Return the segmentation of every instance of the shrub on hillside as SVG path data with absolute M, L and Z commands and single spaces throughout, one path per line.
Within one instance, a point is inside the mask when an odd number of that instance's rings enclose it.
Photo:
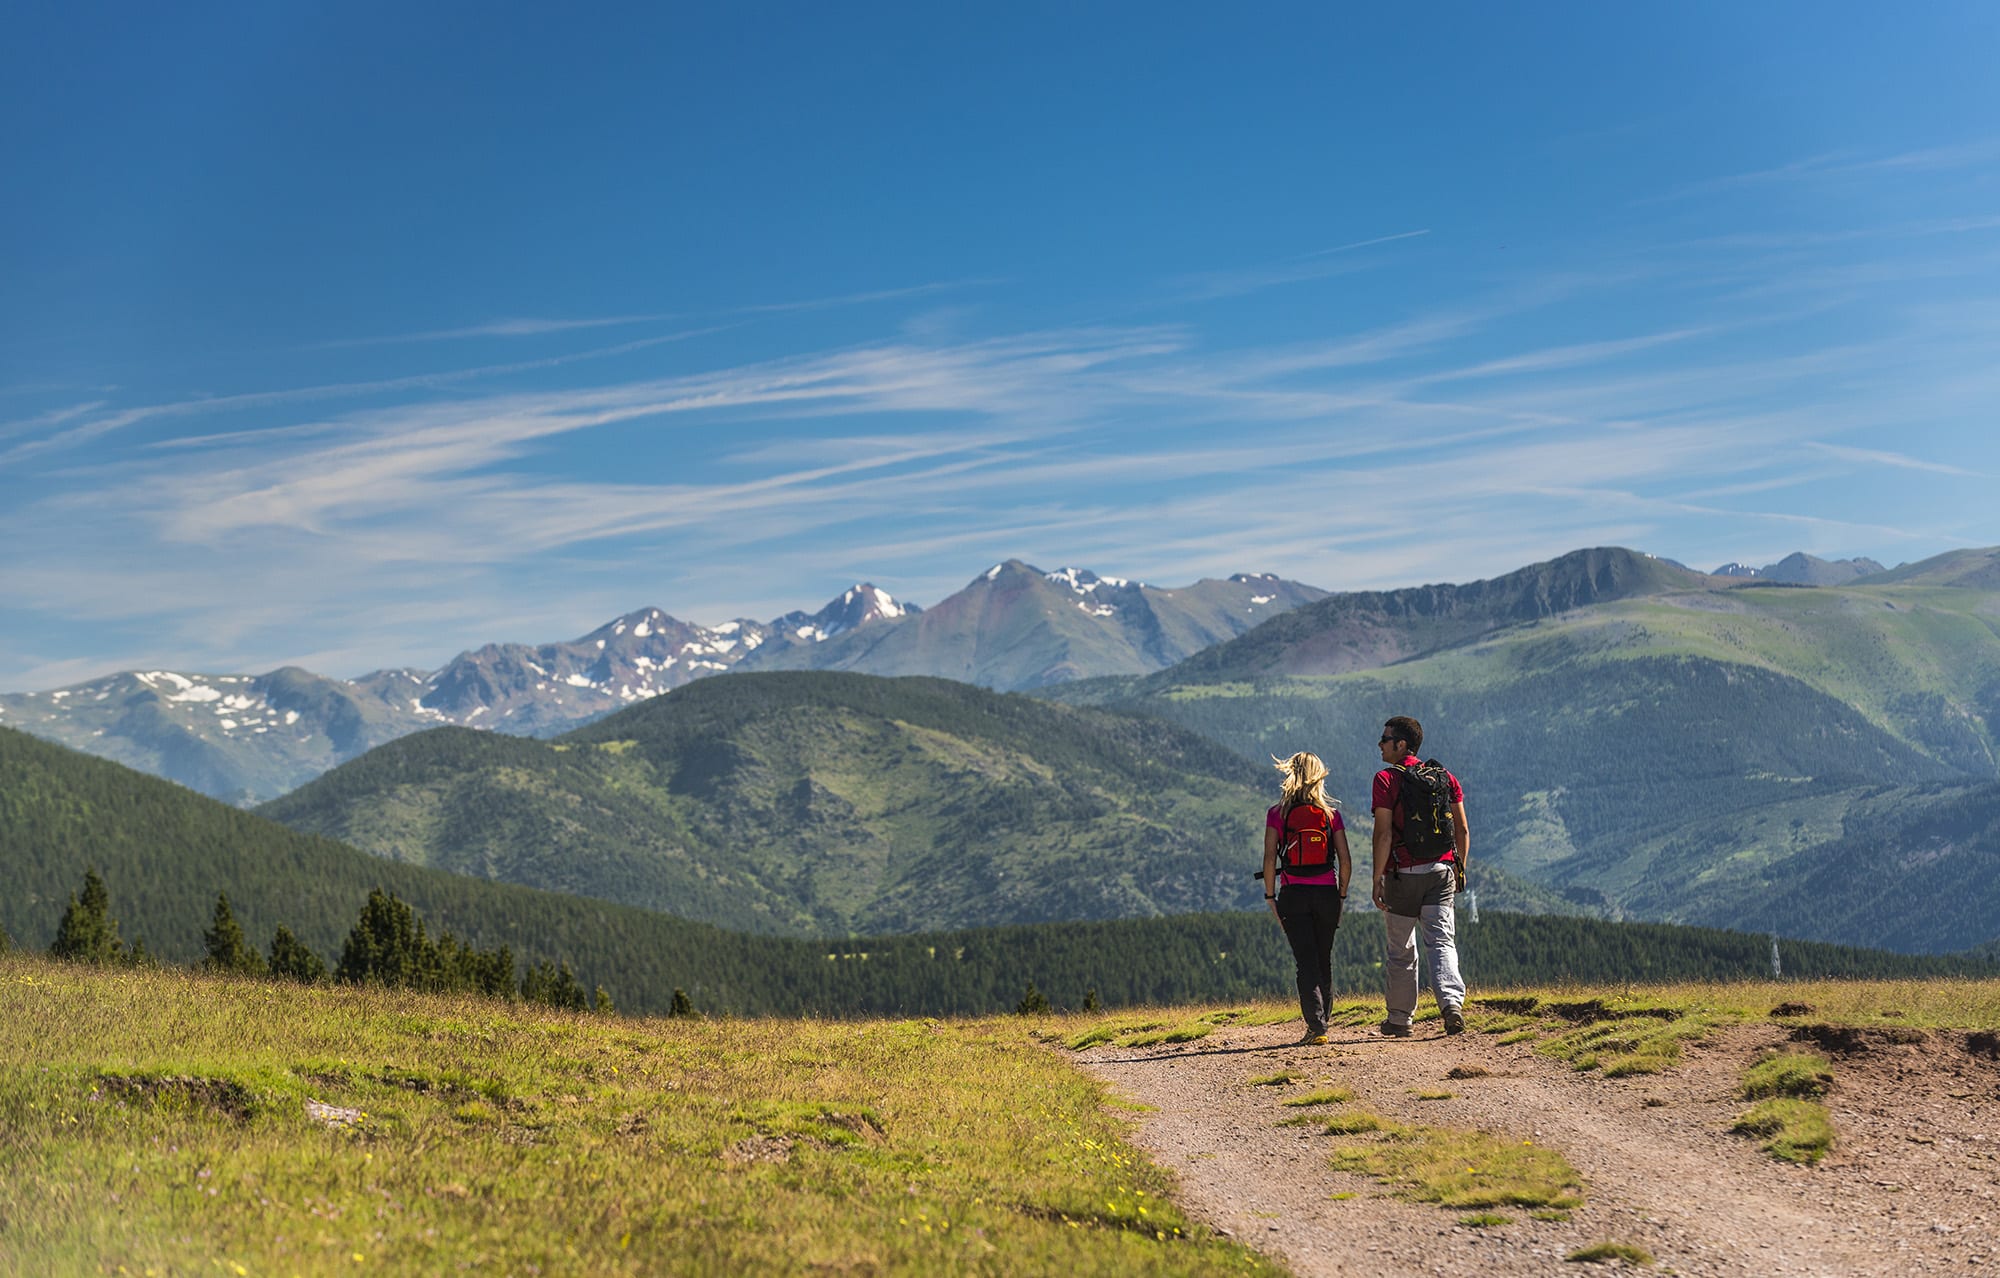
M 484 952 L 445 933 L 432 942 L 422 921 L 407 903 L 379 889 L 372 890 L 345 944 L 335 977 L 343 982 L 443 992 L 466 991 L 508 998 L 513 992 L 514 960 L 508 947 Z
M 210 928 L 203 935 L 205 954 L 203 966 L 209 970 L 247 975 L 261 975 L 264 970 L 264 961 L 254 948 L 250 946 L 240 925 L 234 917 L 226 893 L 219 892 Z
M 520 991 L 523 999 L 529 1003 L 574 1010 L 586 1010 L 590 1005 L 584 990 L 567 963 L 559 964 L 544 962 L 529 966 L 524 975 Z
M 95 868 L 87 870 L 81 898 L 71 895 L 50 951 L 53 957 L 70 961 L 101 964 L 125 961 L 127 956 L 118 935 L 118 924 L 109 913 L 107 888 Z
M 311 950 L 295 937 L 287 927 L 280 925 L 277 929 L 271 945 L 268 965 L 271 975 L 312 985 L 323 980 L 328 975 L 325 963 Z

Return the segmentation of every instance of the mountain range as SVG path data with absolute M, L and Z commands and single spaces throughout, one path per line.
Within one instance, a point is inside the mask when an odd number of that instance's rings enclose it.
M 652 607 L 625 614 L 575 640 L 537 645 L 490 644 L 462 653 L 438 670 L 392 669 L 342 681 L 290 666 L 263 675 L 182 673 L 163 670 L 123 672 L 51 692 L 0 695 L 0 723 L 180 782 L 205 794 L 243 804 L 268 800 L 369 749 L 424 728 L 447 724 L 539 736 L 552 735 L 713 674 L 734 669 L 837 669 L 887 675 L 936 675 L 1010 691 L 1078 677 L 1155 671 L 1325 591 L 1272 577 L 1244 574 L 1168 590 L 1069 567 L 1049 572 L 1007 560 L 928 612 L 861 582 L 814 613 L 795 611 L 768 622 L 739 619 L 704 628 Z
M 1580 551 L 1488 582 L 1326 598 L 1151 676 L 1072 683 L 1047 695 L 1177 722 L 1254 759 L 1310 747 L 1327 754 L 1337 795 L 1355 796 L 1373 765 L 1373 741 L 1387 716 L 1411 713 L 1430 727 L 1424 749 L 1465 778 L 1478 845 L 1489 862 L 1591 909 L 1618 916 L 1715 924 L 1908 949 L 1945 950 L 1988 939 L 1991 913 L 1952 911 L 1949 927 L 1927 912 L 1885 908 L 1912 865 L 1953 865 L 1983 882 L 2000 852 L 1980 818 L 2000 768 L 2000 551 L 1958 552 L 1837 586 L 1814 588 L 1698 574 L 1621 549 Z M 1931 808 L 1970 812 L 1943 841 L 1916 818 Z M 1821 865 L 1831 855 L 1848 869 L 1828 878 Z M 1826 890 L 1805 896 L 1793 889 L 1807 879 Z M 1928 868 L 1917 880 L 1950 891 Z M 1983 883 L 1966 891 L 1989 906 Z
M 822 933 L 1141 915 L 1244 905 L 1255 816 L 1269 800 L 1268 758 L 1306 747 L 1324 755 L 1362 849 L 1367 813 L 1354 811 L 1375 766 L 1376 731 L 1389 714 L 1413 713 L 1431 728 L 1423 753 L 1442 757 L 1466 782 L 1482 891 L 1520 907 L 1748 928 L 1851 944 L 1944 952 L 1992 940 L 2000 814 L 2000 550 L 1957 552 L 1829 587 L 1703 574 L 1624 548 L 1583 550 L 1484 581 L 1321 596 L 1156 671 L 1041 682 L 1027 698 L 936 679 L 888 679 L 848 671 L 749 672 L 746 663 L 545 740 L 440 727 L 366 753 L 264 811 L 394 859 L 657 908 L 761 932 Z M 982 639 L 980 621 L 1029 618 L 1020 634 L 1053 644 L 1092 635 L 1091 660 L 1155 661 L 1171 650 L 1068 627 L 1161 612 L 1144 588 L 999 564 L 952 607 L 863 623 L 813 645 L 838 660 L 908 660 L 886 636 L 941 613 L 947 624 L 923 651 L 1029 680 L 1042 670 L 1002 669 L 1008 646 Z M 282 705 L 261 713 L 245 684 L 198 684 L 152 671 L 150 689 L 251 729 L 285 727 Z M 646 614 L 579 654 L 652 638 L 665 621 Z M 1227 584 L 1271 596 L 1258 578 Z
M 1757 568 L 1734 562 L 1717 567 L 1711 575 L 1756 579 L 1784 584 L 1824 586 L 1845 584 L 1885 571 L 1884 566 L 1873 559 L 1862 557 L 1830 561 L 1802 553 L 1793 553 L 1777 563 Z

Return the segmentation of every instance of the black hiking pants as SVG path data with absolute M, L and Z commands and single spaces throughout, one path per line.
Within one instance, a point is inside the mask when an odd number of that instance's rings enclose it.
M 1285 885 L 1280 890 L 1277 905 L 1280 921 L 1295 958 L 1297 989 L 1307 1035 L 1326 1032 L 1327 1013 L 1331 1000 L 1331 953 L 1344 904 L 1337 885 Z

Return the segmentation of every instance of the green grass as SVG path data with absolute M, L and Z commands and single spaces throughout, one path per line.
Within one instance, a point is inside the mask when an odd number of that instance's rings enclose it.
M 1173 1027 L 1158 1029 L 1127 1035 L 1115 1040 L 1115 1046 L 1138 1047 L 1193 1041 L 1208 1036 L 1215 1028 L 1214 1024 L 1195 1022 Z
M 40 1274 L 448 1272 L 460 1259 L 512 1273 L 1042 1272 L 1184 1274 L 1266 1271 L 1262 1258 L 1189 1223 L 1167 1198 L 1170 1177 L 1125 1142 L 1102 1089 L 1034 1042 L 1021 1018 L 828 1022 L 572 1015 L 492 1002 L 342 988 L 301 989 L 173 971 L 90 970 L 15 956 L 0 958 L 0 1020 L 35 1032 L 0 1037 L 0 1270 Z M 359 1112 L 335 1128 L 308 1117 L 307 1100 Z
M 1376 1114 L 1365 1111 L 1355 1111 L 1335 1115 L 1325 1121 L 1322 1127 L 1323 1133 L 1330 1135 L 1351 1135 L 1383 1131 L 1395 1131 L 1400 1130 L 1396 1125 Z
M 1823 1057 L 1809 1053 L 1786 1052 L 1769 1055 L 1752 1066 L 1745 1073 L 1738 1094 L 1741 1099 L 1754 1100 L 1774 1097 L 1817 1098 L 1826 1094 L 1834 1080 L 1829 1064 Z
M 1296 1008 L 1285 1004 L 1267 1004 L 1260 1006 L 1238 1007 L 1205 1013 L 1200 1019 L 1212 1024 L 1251 1027 L 1285 1022 L 1298 1019 L 1300 1015 Z
M 1837 1137 L 1827 1108 L 1813 1101 L 1786 1097 L 1775 1097 L 1758 1102 L 1735 1123 L 1731 1130 L 1739 1134 L 1762 1139 L 1764 1150 L 1780 1160 L 1808 1165 L 1815 1164 L 1829 1152 Z
M 1506 1034 L 1495 1041 L 1502 1045 L 1510 1045 L 1525 1042 L 1532 1042 L 1540 1036 L 1540 1030 L 1529 1028 Z
M 1655 1258 L 1645 1249 L 1635 1245 L 1611 1242 L 1602 1242 L 1572 1252 L 1565 1257 L 1566 1261 L 1580 1263 L 1602 1263 L 1616 1260 L 1637 1266 L 1652 1266 Z
M 1568 1222 L 1572 1218 L 1572 1214 L 1569 1210 L 1549 1208 L 1536 1210 L 1529 1213 L 1531 1219 L 1541 1222 L 1552 1223 Z
M 1494 1228 L 1513 1223 L 1512 1218 L 1505 1215 L 1490 1213 L 1478 1213 L 1460 1217 L 1457 1223 L 1463 1226 L 1481 1229 Z
M 1402 1196 L 1451 1208 L 1532 1207 L 1569 1208 L 1582 1202 L 1583 1182 L 1576 1170 L 1555 1150 L 1491 1133 L 1425 1127 L 1399 1130 L 1388 1139 L 1338 1150 L 1332 1157 L 1335 1169 L 1363 1173 L 1395 1188 Z
M 1304 1095 L 1287 1099 L 1281 1102 L 1284 1106 L 1297 1107 L 1308 1107 L 1344 1104 L 1354 1100 L 1354 1094 L 1350 1088 L 1328 1088 L 1314 1091 Z
M 1082 1050 L 1105 1043 L 1112 1043 L 1137 1034 L 1165 1028 L 1167 1023 L 1156 1019 L 1120 1020 L 1115 1018 L 1092 1025 L 1062 1040 L 1070 1050 Z
M 1580 1026 L 1538 1043 L 1535 1051 L 1566 1062 L 1579 1071 L 1599 1070 L 1604 1079 L 1662 1073 L 1679 1063 L 1683 1043 L 1703 1039 L 1724 1019 L 1741 1019 L 1740 1015 L 1725 1018 L 1703 1009 L 1654 1001 L 1606 1000 L 1592 999 L 1568 1006 L 1546 1005 L 1557 1014 L 1583 1020 Z
M 1438 1101 L 1455 1099 L 1455 1094 L 1445 1090 L 1417 1089 L 1409 1092 L 1413 1099 L 1425 1101 Z
M 1302 1081 L 1303 1076 L 1292 1072 L 1283 1071 L 1261 1076 L 1249 1080 L 1249 1085 L 1259 1087 L 1288 1085 L 1295 1082 Z

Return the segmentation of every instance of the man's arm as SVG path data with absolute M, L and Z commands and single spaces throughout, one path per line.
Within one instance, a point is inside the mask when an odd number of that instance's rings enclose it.
M 1461 799 L 1453 806 L 1455 855 L 1453 870 L 1457 890 L 1465 890 L 1469 863 L 1469 831 L 1467 825 L 1464 803 Z
M 1372 897 L 1378 908 L 1384 908 L 1384 888 L 1393 837 L 1393 809 L 1385 807 L 1374 807 Z

